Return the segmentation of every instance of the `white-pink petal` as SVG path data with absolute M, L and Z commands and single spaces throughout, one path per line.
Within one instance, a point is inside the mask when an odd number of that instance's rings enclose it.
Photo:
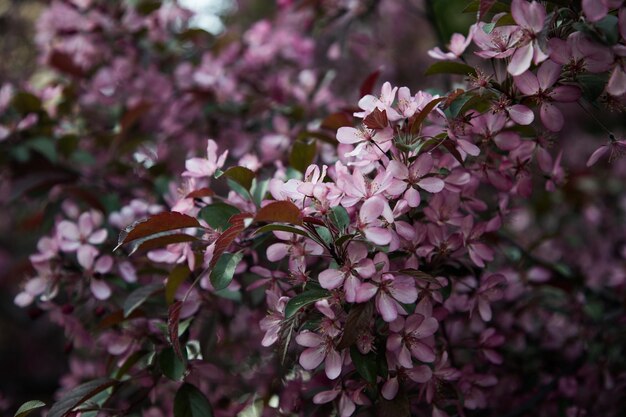
M 518 76 L 524 73 L 530 66 L 533 56 L 533 49 L 532 44 L 529 43 L 517 49 L 513 55 L 511 61 L 508 66 L 507 69 L 510 74 L 514 76 Z
M 609 145 L 605 145 L 600 147 L 595 151 L 594 151 L 586 163 L 587 167 L 589 167 L 593 165 L 602 157 L 609 152 L 610 148 Z
M 364 140 L 362 133 L 358 130 L 352 127 L 344 127 L 339 128 L 336 135 L 337 140 L 341 143 L 346 144 L 352 144 L 360 142 Z
M 111 290 L 107 283 L 100 279 L 92 279 L 90 284 L 90 288 L 92 293 L 97 299 L 101 300 L 105 300 L 109 298 L 111 294 Z
M 445 185 L 444 181 L 439 178 L 433 177 L 428 177 L 422 179 L 417 183 L 419 187 L 431 193 L 437 193 L 443 190 Z
M 325 357 L 325 354 L 323 346 L 317 347 L 312 347 L 305 350 L 300 354 L 299 362 L 302 367 L 307 370 L 312 370 L 316 368 L 321 364 Z
M 325 363 L 325 372 L 327 377 L 332 380 L 336 379 L 341 373 L 342 367 L 342 358 L 340 354 L 334 349 L 330 349 L 326 356 Z

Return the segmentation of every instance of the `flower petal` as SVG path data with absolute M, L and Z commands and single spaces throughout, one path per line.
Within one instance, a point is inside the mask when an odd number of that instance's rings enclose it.
M 325 372 L 328 378 L 332 380 L 336 379 L 341 373 L 342 367 L 342 359 L 340 354 L 334 349 L 330 349 L 326 356 L 325 363 Z
M 533 49 L 532 44 L 529 43 L 517 49 L 513 55 L 511 61 L 508 66 L 507 69 L 510 74 L 514 76 L 518 76 L 522 74 L 529 69 L 533 56 Z
M 344 273 L 336 269 L 328 269 L 323 271 L 318 275 L 318 279 L 321 286 L 326 289 L 334 289 L 339 287 L 344 281 L 345 277 Z
M 337 140 L 341 143 L 346 144 L 352 144 L 363 141 L 364 139 L 360 131 L 352 127 L 344 127 L 339 128 L 336 135 Z
M 532 123 L 534 119 L 534 115 L 532 111 L 525 105 L 518 104 L 512 106 L 508 108 L 508 112 L 511 119 L 515 122 L 521 125 L 528 125 Z
M 307 370 L 312 370 L 316 368 L 321 364 L 325 357 L 324 349 L 322 345 L 318 347 L 312 347 L 305 350 L 300 354 L 299 362 L 302 367 Z
M 92 279 L 90 285 L 91 292 L 93 293 L 94 297 L 100 300 L 105 300 L 109 298 L 111 294 L 111 290 L 107 283 L 100 279 Z
M 529 96 L 537 94 L 539 91 L 539 82 L 536 76 L 531 71 L 527 71 L 519 75 L 514 77 L 514 82 L 517 88 L 525 95 L 529 95 Z
M 605 145 L 600 147 L 595 151 L 594 151 L 586 163 L 587 167 L 589 167 L 593 165 L 602 157 L 608 152 L 610 148 L 608 145 Z
M 563 116 L 561 112 L 557 107 L 550 103 L 542 103 L 540 110 L 540 115 L 543 125 L 549 130 L 553 132 L 557 132 L 561 130 L 564 124 L 564 120 Z
M 418 183 L 419 187 L 431 193 L 438 193 L 443 189 L 445 185 L 444 181 L 439 178 L 433 177 L 422 178 Z
M 384 321 L 390 322 L 396 319 L 398 315 L 397 309 L 394 300 L 390 296 L 383 292 L 379 292 L 376 299 L 376 306 Z
M 393 400 L 396 396 L 398 392 L 399 388 L 398 377 L 393 377 L 386 381 L 381 390 L 381 393 L 384 398 L 388 400 Z

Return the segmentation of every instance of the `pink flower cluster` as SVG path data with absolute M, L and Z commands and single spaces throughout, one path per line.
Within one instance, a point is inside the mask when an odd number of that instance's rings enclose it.
M 191 12 L 167 1 L 153 9 L 93 0 L 53 1 L 39 22 L 38 38 L 43 60 L 66 76 L 23 94 L 6 85 L 0 88 L 0 146 L 23 142 L 65 170 L 46 198 L 61 208 L 50 217 L 51 228 L 30 257 L 32 271 L 15 298 L 16 305 L 44 312 L 67 334 L 72 366 L 61 384 L 66 395 L 86 380 L 108 378 L 87 406 L 152 417 L 179 414 L 189 401 L 220 416 L 253 415 L 429 415 L 441 417 L 479 413 L 506 415 L 618 415 L 626 370 L 620 355 L 626 283 L 624 172 L 616 163 L 606 184 L 593 175 L 626 150 L 626 141 L 607 124 L 596 108 L 624 109 L 626 10 L 620 1 L 583 1 L 581 5 L 515 0 L 502 12 L 502 2 L 478 2 L 478 18 L 466 35 L 454 34 L 446 53 L 437 47 L 428 54 L 438 61 L 429 71 L 459 77 L 454 90 L 418 90 L 384 81 L 379 92 L 370 76 L 353 108 L 333 92 L 332 75 L 320 62 L 337 61 L 349 76 L 352 67 L 340 60 L 339 41 L 353 22 L 397 8 L 388 0 L 375 7 L 364 1 L 329 1 L 327 11 L 307 2 L 281 1 L 273 16 L 210 41 L 187 26 Z M 589 115 L 608 134 L 600 146 L 579 120 Z M 55 137 L 52 157 L 35 139 L 44 133 Z M 315 49 L 329 41 L 333 52 L 321 59 Z M 571 217 L 584 219 L 572 226 Z

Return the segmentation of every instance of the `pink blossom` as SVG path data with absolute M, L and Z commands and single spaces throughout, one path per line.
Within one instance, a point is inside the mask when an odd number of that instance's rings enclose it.
M 438 328 L 438 323 L 436 319 L 432 317 L 426 317 L 421 314 L 412 314 L 405 319 L 401 317 L 396 318 L 390 325 L 390 330 L 393 332 L 387 340 L 387 350 L 394 353 L 398 360 L 399 364 L 408 369 L 413 368 L 413 364 L 411 356 L 423 362 L 429 363 L 435 361 L 435 353 L 433 349 L 434 344 L 431 336 L 435 333 Z
M 548 55 L 543 51 L 538 39 L 539 35 L 543 30 L 546 13 L 544 6 L 536 1 L 528 2 L 525 0 L 513 0 L 511 4 L 511 13 L 515 21 L 522 29 L 523 33 L 522 37 L 516 47 L 515 51 L 507 68 L 509 73 L 514 76 L 518 76 L 529 69 L 531 62 L 537 65 L 547 59 Z
M 187 160 L 185 166 L 186 170 L 182 175 L 184 176 L 200 178 L 207 177 L 211 177 L 217 170 L 223 166 L 228 155 L 228 150 L 224 151 L 220 156 L 217 155 L 218 147 L 215 141 L 209 138 L 207 148 L 207 158 L 192 158 Z
M 266 291 L 270 313 L 260 321 L 260 327 L 265 333 L 261 344 L 266 347 L 270 346 L 278 340 L 282 322 L 284 319 L 284 312 L 285 306 L 289 298 L 287 297 L 279 297 L 274 293 L 270 291 Z
M 387 245 L 393 240 L 392 232 L 387 228 L 387 224 L 393 222 L 393 214 L 387 202 L 381 197 L 375 196 L 365 201 L 361 207 L 359 214 L 359 222 L 357 226 L 363 233 L 368 240 L 378 245 Z M 382 216 L 384 220 L 379 219 Z
M 366 95 L 359 100 L 358 105 L 364 111 L 354 113 L 354 117 L 364 118 L 376 108 L 380 110 L 385 110 L 390 121 L 398 121 L 402 116 L 391 106 L 393 105 L 398 87 L 393 87 L 392 89 L 390 82 L 385 82 L 382 87 L 380 97 L 378 97 L 371 95 Z
M 445 53 L 438 47 L 435 48 L 428 51 L 428 55 L 434 59 L 443 60 L 454 60 L 460 57 L 471 42 L 473 35 L 477 28 L 477 25 L 472 25 L 469 30 L 468 36 L 466 37 L 458 33 L 454 33 L 451 38 L 450 43 L 447 45 L 449 52 Z
M 624 0 L 582 0 L 582 6 L 585 16 L 588 20 L 592 22 L 596 22 L 600 20 L 605 17 L 608 13 L 610 9 L 618 9 L 622 4 Z
M 431 173 L 434 166 L 434 162 L 432 156 L 428 153 L 423 153 L 408 167 L 396 160 L 391 161 L 388 168 L 393 174 L 395 178 L 404 181 L 407 185 L 407 189 L 404 194 L 404 198 L 410 207 L 417 207 L 420 203 L 420 195 L 418 189 L 421 189 L 431 193 L 439 193 L 444 187 L 444 181 L 438 178 Z
M 588 168 L 589 167 L 595 164 L 599 159 L 603 157 L 608 153 L 609 155 L 609 162 L 613 161 L 620 157 L 626 153 L 626 139 L 617 139 L 612 134 L 608 144 L 600 146 L 599 148 L 595 150 L 589 158 L 586 164 Z
M 337 378 L 341 374 L 343 358 L 343 354 L 337 352 L 332 338 L 328 336 L 321 336 L 311 331 L 305 330 L 296 336 L 296 343 L 307 348 L 301 353 L 299 362 L 302 367 L 307 370 L 313 370 L 319 366 L 324 361 L 325 372 L 327 377 L 332 380 Z
M 540 115 L 542 122 L 546 128 L 553 132 L 557 132 L 561 130 L 564 123 L 564 119 L 560 110 L 554 106 L 553 102 L 571 102 L 576 101 L 581 97 L 581 92 L 579 88 L 574 86 L 554 86 L 558 79 L 561 73 L 561 66 L 551 61 L 546 61 L 539 69 L 536 76 L 529 70 L 514 78 L 515 84 L 524 95 L 532 97 L 540 106 Z
M 382 273 L 381 275 L 373 277 L 371 281 L 363 283 L 358 287 L 356 297 L 356 302 L 360 303 L 365 302 L 375 297 L 375 303 L 377 310 L 386 322 L 391 322 L 395 320 L 399 314 L 404 315 L 407 311 L 398 303 L 410 304 L 416 301 L 417 297 L 417 291 L 413 278 L 403 275 L 396 275 L 389 273 Z
M 374 264 L 372 260 L 367 258 L 368 252 L 366 246 L 355 242 L 349 245 L 347 249 L 347 258 L 345 264 L 338 269 L 328 269 L 321 272 L 318 278 L 322 288 L 333 289 L 343 286 L 346 300 L 352 303 L 356 301 L 356 292 L 360 282 L 360 278 L 370 278 L 376 272 Z
M 90 267 L 93 260 L 97 255 L 98 251 L 94 245 L 102 244 L 106 240 L 107 232 L 105 228 L 96 229 L 102 222 L 102 216 L 99 212 L 93 211 L 81 213 L 77 223 L 66 220 L 61 221 L 57 226 L 57 234 L 60 249 L 66 252 L 77 252 L 77 258 L 80 264 L 86 268 Z
M 482 279 L 479 287 L 472 301 L 470 309 L 471 309 L 470 314 L 477 308 L 481 317 L 486 322 L 490 321 L 492 317 L 492 310 L 490 304 L 493 302 L 501 299 L 503 294 L 501 289 L 502 285 L 506 283 L 506 278 L 500 274 L 492 274 Z
M 478 28 L 475 32 L 473 38 L 474 43 L 478 46 L 480 50 L 474 53 L 482 58 L 488 58 L 502 59 L 511 56 L 515 51 L 514 47 L 518 42 L 522 36 L 522 32 L 518 26 L 504 26 L 496 27 L 489 33 L 485 32 L 484 27 L 484 23 L 479 23 Z
M 305 256 L 320 256 L 323 252 L 323 248 L 317 243 L 310 239 L 292 233 L 276 231 L 274 235 L 282 241 L 273 244 L 268 247 L 266 253 L 268 259 L 272 262 L 276 262 L 288 256 L 289 256 L 289 265 L 291 271 L 304 271 L 306 268 Z

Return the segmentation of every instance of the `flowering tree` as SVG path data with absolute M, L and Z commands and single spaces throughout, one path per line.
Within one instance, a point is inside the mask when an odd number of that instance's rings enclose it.
M 353 53 L 347 25 L 371 15 L 406 11 L 388 2 L 279 2 L 271 18 L 214 38 L 187 25 L 193 14 L 172 2 L 108 2 L 69 0 L 53 2 L 39 21 L 38 40 L 42 61 L 57 72 L 21 91 L 5 84 L 0 93 L 0 145 L 9 153 L 6 194 L 19 204 L 50 203 L 39 216 L 50 228 L 30 257 L 32 272 L 15 298 L 16 305 L 37 307 L 64 330 L 71 347 L 70 371 L 47 415 L 235 416 L 240 415 L 436 415 L 622 415 L 626 365 L 622 353 L 626 269 L 624 169 L 619 163 L 609 165 L 626 147 L 620 120 L 626 86 L 626 11 L 621 1 L 543 2 L 472 1 L 466 10 L 477 18 L 466 34 L 453 34 L 447 52 L 436 46 L 428 55 L 437 60 L 425 73 L 446 75 L 455 82 L 451 89 L 416 91 L 384 81 L 378 89 L 379 70 L 364 79 L 356 105 L 334 88 L 325 66 Z M 324 57 L 316 56 L 324 36 L 345 38 L 331 43 Z M 35 401 L 24 404 L 17 416 L 46 405 Z

